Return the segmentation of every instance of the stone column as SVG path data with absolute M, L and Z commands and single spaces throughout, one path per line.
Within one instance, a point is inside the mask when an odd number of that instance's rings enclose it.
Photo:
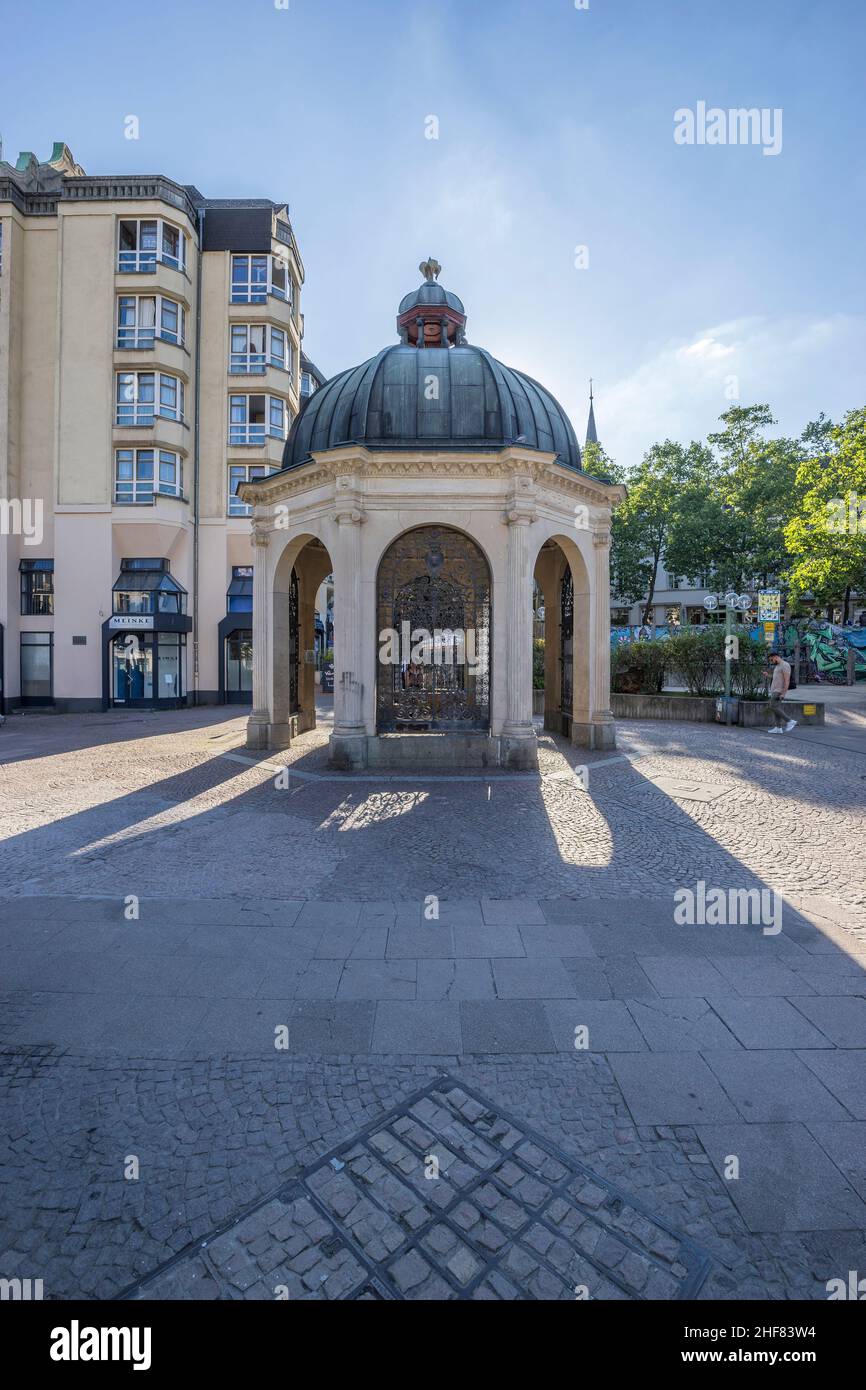
M 609 559 L 610 533 L 607 529 L 593 532 L 594 567 L 592 603 L 592 725 L 593 729 L 592 744 L 593 748 L 612 748 L 616 746 L 614 722 L 610 707 L 610 582 Z
M 269 551 L 270 533 L 259 524 L 254 524 L 252 535 L 254 558 L 253 597 L 253 676 L 252 707 L 247 726 L 247 747 L 251 749 L 266 749 L 269 745 L 269 733 L 271 721 L 269 679 L 270 657 L 270 612 Z
M 365 768 L 367 759 L 366 734 L 363 718 L 361 671 L 361 526 L 363 519 L 360 496 L 351 478 L 337 477 L 335 519 L 338 528 L 336 552 L 334 559 L 334 730 L 330 740 L 330 765 L 345 768 Z
M 530 560 L 529 528 L 536 515 L 532 497 L 514 496 L 505 515 L 508 531 L 506 566 L 506 718 L 502 734 L 502 764 L 512 768 L 532 768 L 537 766 L 537 748 L 532 716 L 532 566 Z M 528 490 L 529 480 L 520 480 L 523 487 Z

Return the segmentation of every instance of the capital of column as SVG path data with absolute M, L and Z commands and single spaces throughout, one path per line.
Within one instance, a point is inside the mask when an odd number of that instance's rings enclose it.
M 609 547 L 611 539 L 611 531 L 603 530 L 593 532 L 593 543 L 594 547 L 600 549 Z
M 506 499 L 503 519 L 508 526 L 522 526 L 529 525 L 537 519 L 537 512 L 535 490 L 532 480 L 526 476 L 519 476 L 513 480 L 511 489 Z
M 355 478 L 350 475 L 341 475 L 336 478 L 334 499 L 335 503 L 334 519 L 338 525 L 359 525 L 363 519 L 363 497 Z
M 505 511 L 504 518 L 505 522 L 510 526 L 528 526 L 536 519 L 537 514 L 534 504 L 530 506 L 519 505 L 511 507 Z
M 253 525 L 251 540 L 254 547 L 268 547 L 270 540 L 270 531 L 263 528 L 264 527 Z

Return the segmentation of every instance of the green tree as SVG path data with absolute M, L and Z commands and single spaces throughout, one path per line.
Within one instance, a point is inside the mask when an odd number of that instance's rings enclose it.
M 723 588 L 766 587 L 780 572 L 785 556 L 784 529 L 795 501 L 797 471 L 803 459 L 803 445 L 785 438 L 767 439 L 764 432 L 775 422 L 768 405 L 733 406 L 720 417 L 723 429 L 708 435 L 709 455 L 702 470 L 689 480 L 678 510 L 678 522 L 671 535 L 666 556 L 668 568 L 691 579 L 710 573 L 714 587 Z
M 810 591 L 818 603 L 829 606 L 841 599 L 843 606 L 843 621 L 848 621 L 851 591 L 866 588 L 866 408 L 850 411 L 840 426 L 834 427 L 823 417 L 805 430 L 803 440 L 814 447 L 809 457 L 801 462 L 796 478 L 797 494 L 796 510 L 784 529 L 785 541 L 790 557 L 787 578 L 795 604 L 800 602 L 803 594 Z
M 641 462 L 627 477 L 628 497 L 614 512 L 611 553 L 612 589 L 617 596 L 630 603 L 643 601 L 644 620 L 649 622 L 661 563 L 670 552 L 673 539 L 684 524 L 683 498 L 700 495 L 695 481 L 705 477 L 709 462 L 708 450 L 695 441 L 686 446 L 667 440 L 651 447 Z M 675 572 L 690 573 L 692 558 L 683 546 L 681 550 L 682 567 Z

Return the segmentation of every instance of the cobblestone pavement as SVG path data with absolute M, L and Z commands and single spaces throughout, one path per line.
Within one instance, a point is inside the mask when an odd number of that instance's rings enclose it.
M 242 721 L 208 711 L 161 715 L 11 719 L 0 733 L 0 947 L 3 963 L 0 1277 L 44 1278 L 47 1297 L 534 1298 L 587 1297 L 826 1298 L 826 1281 L 866 1267 L 866 888 L 861 871 L 866 739 L 859 713 L 842 710 L 838 721 L 782 739 L 703 726 L 634 724 L 621 728 L 619 753 L 591 757 L 575 776 L 576 750 L 544 736 L 540 776 L 339 777 L 327 773 L 320 734 L 298 742 L 286 778 L 242 749 Z M 776 890 L 785 897 L 781 931 L 751 925 L 676 926 L 672 893 L 701 881 L 727 888 Z M 437 1181 L 424 1174 L 430 1154 L 441 1164 Z

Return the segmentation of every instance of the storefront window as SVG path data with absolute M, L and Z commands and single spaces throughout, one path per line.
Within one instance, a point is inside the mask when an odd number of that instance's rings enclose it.
M 113 670 L 113 698 L 117 703 L 153 699 L 154 637 L 150 634 L 138 634 L 130 633 L 116 638 L 112 644 L 113 652 L 112 664 Z
M 161 633 L 158 640 L 159 699 L 179 699 L 184 695 L 183 646 L 180 635 Z
M 53 634 L 49 632 L 22 632 L 20 640 L 21 676 L 21 701 L 37 703 L 50 703 L 53 697 L 52 667 L 53 663 Z
M 182 633 L 127 633 L 117 636 L 112 643 L 112 698 L 114 702 L 124 704 L 141 701 L 180 700 L 186 695 L 185 672 L 185 637 Z
M 239 630 L 226 639 L 226 691 L 229 698 L 233 695 L 250 693 L 252 689 L 252 630 Z

